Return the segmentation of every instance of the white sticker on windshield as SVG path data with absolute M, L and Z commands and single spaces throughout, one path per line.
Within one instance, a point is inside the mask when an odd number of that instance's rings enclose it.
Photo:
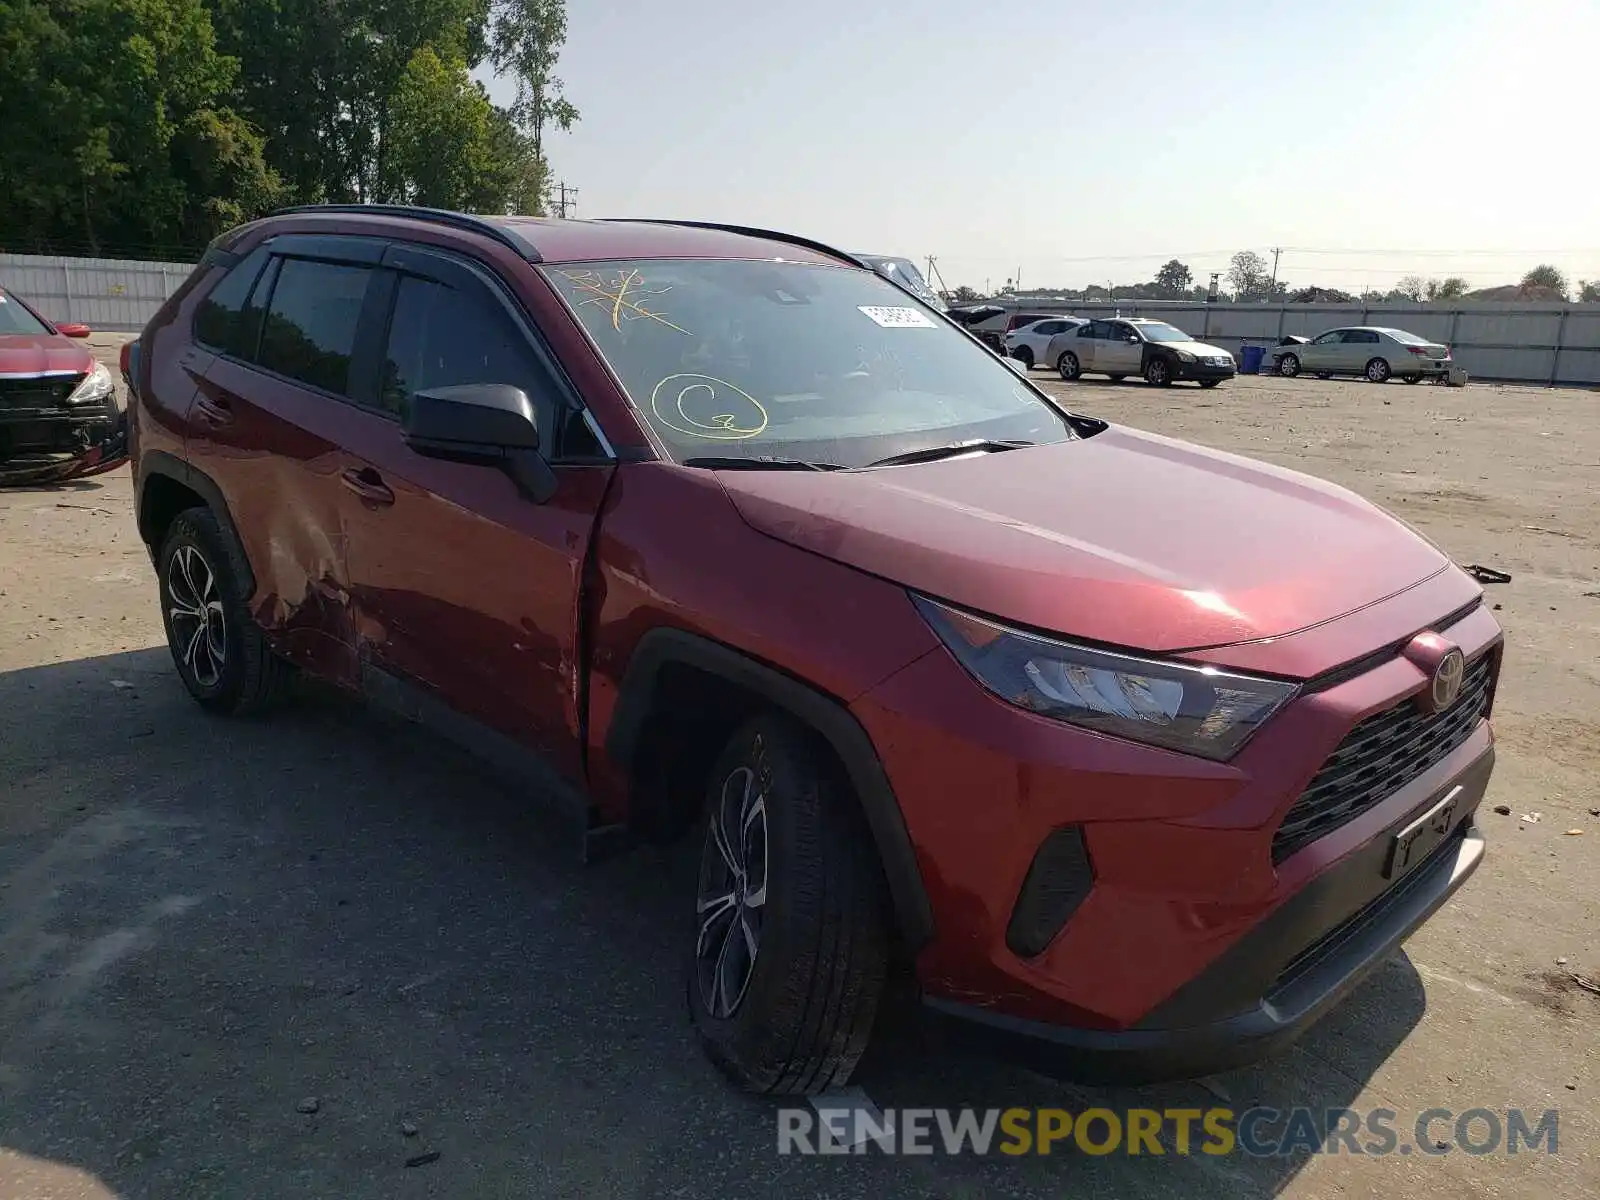
M 861 311 L 883 328 L 934 328 L 934 323 L 925 314 L 912 307 L 892 306 L 858 306 Z

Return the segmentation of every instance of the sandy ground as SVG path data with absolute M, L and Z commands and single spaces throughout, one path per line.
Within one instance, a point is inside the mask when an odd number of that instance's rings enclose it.
M 1401 513 L 1460 559 L 1510 570 L 1512 583 L 1489 587 L 1510 644 L 1496 720 L 1502 756 L 1484 812 L 1492 853 L 1477 877 L 1380 974 L 1280 1060 L 1201 1083 L 1113 1092 L 1066 1087 L 985 1059 L 956 1056 L 891 1029 L 858 1080 L 880 1107 L 955 1105 L 1388 1107 L 1409 1121 L 1424 1108 L 1560 1109 L 1559 1153 L 1284 1159 L 1091 1157 L 1074 1151 L 1032 1160 L 778 1157 L 773 1106 L 732 1093 L 699 1055 L 682 1010 L 679 953 L 687 867 L 682 852 L 640 852 L 583 869 L 536 830 L 515 790 L 451 750 L 340 699 L 320 697 L 260 722 L 208 720 L 181 691 L 162 641 L 152 573 L 134 529 L 126 471 L 65 488 L 0 494 L 0 1197 L 739 1196 L 1574 1197 L 1600 1195 L 1600 999 L 1573 980 L 1600 973 L 1600 394 L 1502 387 L 1443 388 L 1246 378 L 1213 390 L 1050 384 L 1084 412 L 1303 468 L 1350 486 Z

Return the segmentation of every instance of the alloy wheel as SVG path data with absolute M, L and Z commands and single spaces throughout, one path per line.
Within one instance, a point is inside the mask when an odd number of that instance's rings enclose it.
M 183 664 L 203 688 L 215 687 L 220 680 L 226 661 L 226 621 L 215 573 L 197 548 L 191 545 L 180 545 L 168 561 L 166 581 L 169 629 Z
M 740 767 L 726 777 L 710 814 L 701 865 L 697 902 L 698 931 L 695 954 L 700 1000 L 713 1018 L 728 1019 L 737 1011 L 746 994 L 759 953 L 768 882 L 768 833 L 765 798 L 750 767 Z

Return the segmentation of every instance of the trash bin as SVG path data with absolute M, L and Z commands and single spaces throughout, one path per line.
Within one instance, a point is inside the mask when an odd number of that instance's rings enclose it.
M 1264 359 L 1265 347 L 1245 344 L 1241 347 L 1238 371 L 1242 374 L 1259 374 Z

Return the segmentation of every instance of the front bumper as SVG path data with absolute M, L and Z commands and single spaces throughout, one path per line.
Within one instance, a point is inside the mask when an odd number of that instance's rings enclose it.
M 1491 748 L 1445 789 L 1458 789 L 1455 829 L 1423 862 L 1390 885 L 1382 877 L 1394 830 L 1387 830 L 1314 880 L 1134 1029 L 1119 1031 L 1088 1030 L 1023 1019 L 933 996 L 923 1001 L 937 1028 L 952 1040 L 1025 1063 L 1032 1068 L 1089 1083 L 1143 1083 L 1207 1075 L 1256 1061 L 1284 1049 L 1364 981 L 1473 874 L 1486 845 L 1473 820 L 1493 767 Z
M 1216 365 L 1199 362 L 1187 363 L 1180 361 L 1174 364 L 1176 371 L 1175 378 L 1179 380 L 1193 381 L 1214 380 L 1225 380 L 1234 378 L 1237 370 L 1234 364 Z
M 82 410 L 56 409 L 11 410 L 0 412 L 0 487 L 58 483 L 111 470 L 126 461 L 128 454 L 127 415 L 110 397 L 103 403 L 84 405 Z

